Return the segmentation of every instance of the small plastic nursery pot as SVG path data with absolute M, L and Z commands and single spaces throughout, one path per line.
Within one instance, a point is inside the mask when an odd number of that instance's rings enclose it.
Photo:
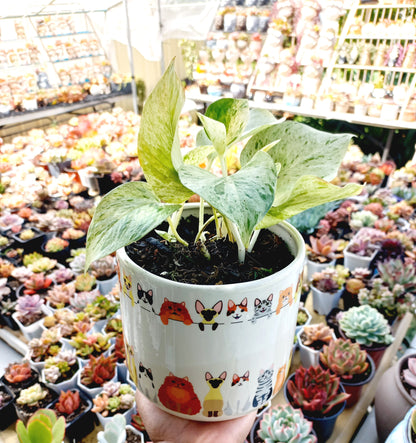
M 41 377 L 41 381 L 47 386 L 52 389 L 59 394 L 62 391 L 66 391 L 74 389 L 77 387 L 77 380 L 78 372 L 80 371 L 81 365 L 78 361 L 77 363 L 78 365 L 78 369 L 73 375 L 70 379 L 63 381 L 59 383 L 52 383 L 48 382 L 45 378 L 44 370 L 42 367 Z
M 41 247 L 42 253 L 48 257 L 52 259 L 53 259 L 57 260 L 60 264 L 65 265 L 68 263 L 66 261 L 68 257 L 69 259 L 70 254 L 70 250 L 69 246 L 60 251 L 54 252 L 49 252 L 45 250 L 45 248 L 46 242 L 44 242 Z
M 15 406 L 17 417 L 23 421 L 26 424 L 30 417 L 39 409 L 46 408 L 57 399 L 58 395 L 55 391 L 49 388 L 41 382 L 39 382 L 42 388 L 48 390 L 48 395 L 42 400 L 40 400 L 36 406 L 20 405 L 15 401 Z M 16 394 L 16 401 L 18 397 Z
M 312 285 L 311 286 L 312 293 L 313 299 L 313 307 L 316 312 L 321 315 L 327 315 L 333 308 L 337 307 L 342 293 L 342 288 L 335 293 L 323 292 L 319 290 Z
M 336 261 L 335 259 L 328 262 L 323 263 L 319 262 L 314 262 L 308 258 L 306 259 L 307 271 L 307 281 L 310 282 L 314 273 L 319 272 L 326 268 L 330 266 L 335 266 Z
M 313 424 L 313 428 L 316 434 L 318 439 L 318 443 L 324 443 L 329 439 L 333 432 L 337 418 L 344 410 L 346 406 L 346 400 L 344 402 L 334 407 L 331 412 L 324 416 L 314 416 L 310 415 L 307 411 L 302 411 L 306 419 L 310 420 Z M 287 389 L 288 381 L 294 379 L 295 375 L 293 372 L 288 378 L 285 384 L 284 389 L 284 395 L 287 402 L 294 406 L 292 402 L 292 398 Z M 345 392 L 344 387 L 340 383 L 339 392 Z
M 304 312 L 307 316 L 307 318 L 306 322 L 301 325 L 297 325 L 296 327 L 295 334 L 296 336 L 300 330 L 306 325 L 309 325 L 312 319 L 312 317 L 308 310 L 306 308 L 302 307 L 300 307 L 299 310 L 300 311 Z
M 369 269 L 371 264 L 378 252 L 378 250 L 374 251 L 371 256 L 361 256 L 354 253 L 349 252 L 347 247 L 344 251 L 344 266 L 351 271 L 353 271 L 357 268 L 364 268 Z
M 304 345 L 302 341 L 301 336 L 303 332 L 303 328 L 297 333 L 297 342 L 299 347 L 300 353 L 301 362 L 304 367 L 307 368 L 310 366 L 316 366 L 320 364 L 320 360 L 319 356 L 321 351 L 320 349 L 316 350 L 312 347 Z M 335 334 L 333 334 L 334 341 L 336 338 Z
M 114 287 L 118 282 L 118 278 L 117 274 L 113 274 L 115 275 L 110 278 L 104 279 L 97 278 L 97 285 L 99 290 L 101 294 L 105 295 L 109 294 Z
M 126 428 L 127 439 L 126 442 L 130 441 L 128 440 L 129 434 L 140 437 L 139 438 L 139 442 L 141 443 L 145 443 L 145 441 L 143 433 L 134 428 L 132 425 L 127 425 Z
M 13 403 L 15 398 L 14 393 L 3 384 L 0 384 L 0 391 L 9 395 L 10 399 L 6 402 L 4 404 L 0 409 L 0 430 L 3 430 L 10 426 L 16 419 L 16 413 L 15 408 Z
M 1 383 L 7 387 L 14 395 L 14 396 L 18 396 L 18 395 L 22 389 L 25 389 L 38 382 L 39 380 L 39 376 L 37 372 L 32 368 L 31 369 L 31 377 L 28 379 L 24 381 L 16 383 L 9 383 L 6 379 L 4 375 L 0 378 Z
M 91 411 L 93 405 L 91 400 L 82 392 L 78 390 L 80 397 L 82 403 L 86 406 L 85 410 L 74 418 L 70 416 L 66 418 L 66 425 L 65 436 L 71 441 L 79 441 L 89 434 L 94 430 L 95 426 L 94 414 Z M 49 409 L 53 409 L 58 400 L 57 398 L 49 407 Z
M 21 240 L 18 234 L 12 234 L 12 237 L 15 242 L 15 246 L 19 248 L 23 248 L 26 254 L 30 252 L 32 252 L 38 250 L 44 241 L 45 239 L 45 233 L 44 233 L 36 228 L 31 228 L 31 230 L 35 232 L 35 237 L 29 240 Z
M 16 312 L 12 314 L 13 321 L 15 321 L 25 338 L 29 341 L 34 338 L 39 338 L 44 330 L 43 323 L 43 317 L 30 325 L 26 326 L 21 323 L 18 318 L 18 313 Z M 41 309 L 43 313 L 47 316 L 52 313 L 44 306 L 42 306 Z
M 415 440 L 416 434 L 412 431 L 411 420 L 412 413 L 416 410 L 416 406 L 413 406 L 407 413 L 402 421 L 397 424 L 397 425 L 389 435 L 385 443 L 413 443 Z
M 82 368 L 78 371 L 77 376 L 77 387 L 87 395 L 91 399 L 98 395 L 103 391 L 103 387 L 102 386 L 91 388 L 90 388 L 82 383 L 81 380 Z M 117 371 L 115 368 L 115 373 L 113 377 L 110 381 L 116 381 L 117 379 Z
M 133 407 L 123 412 L 122 414 L 125 418 L 127 424 L 129 424 L 131 421 L 132 416 L 135 414 L 136 410 L 136 403 L 134 403 Z M 113 419 L 114 415 L 109 416 L 105 417 L 100 413 L 96 411 L 96 414 L 100 423 L 104 428 L 109 421 L 110 423 Z

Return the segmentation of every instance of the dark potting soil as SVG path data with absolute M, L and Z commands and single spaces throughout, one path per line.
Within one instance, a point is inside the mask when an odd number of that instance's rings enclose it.
M 226 239 L 212 240 L 212 235 L 208 235 L 205 245 L 211 259 L 207 259 L 204 253 L 201 242 L 193 243 L 198 227 L 198 220 L 194 217 L 188 217 L 178 228 L 179 235 L 189 243 L 188 248 L 178 242 L 170 243 L 162 239 L 153 231 L 140 240 L 127 246 L 126 251 L 131 260 L 151 273 L 170 280 L 191 284 L 213 285 L 245 282 L 259 279 L 277 272 L 292 262 L 294 258 L 284 241 L 278 236 L 267 230 L 262 230 L 251 253 L 246 253 L 245 263 L 241 264 L 238 260 L 238 252 L 236 243 L 232 243 Z M 158 229 L 167 230 L 164 225 Z M 213 223 L 207 227 L 208 232 Z
M 49 388 L 43 387 L 44 389 L 48 389 L 48 393 L 45 398 L 37 402 L 36 405 L 30 406 L 25 404 L 23 405 L 16 403 L 16 409 L 18 410 L 18 414 L 23 419 L 27 421 L 38 409 L 46 408 L 50 404 L 57 398 L 57 394 Z
M 126 429 L 126 443 L 141 443 L 141 436 L 139 435 L 134 434 L 132 430 L 130 429 Z
M 46 316 L 47 315 L 42 312 L 40 313 L 35 315 L 28 318 L 24 318 L 20 317 L 18 319 L 22 324 L 22 325 L 26 327 L 38 321 Z

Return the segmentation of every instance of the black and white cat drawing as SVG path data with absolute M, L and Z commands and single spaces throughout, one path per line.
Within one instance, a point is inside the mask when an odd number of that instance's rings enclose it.
M 253 401 L 253 407 L 257 408 L 261 406 L 271 398 L 273 390 L 272 380 L 274 371 L 273 366 L 269 369 L 261 370 L 258 379 L 258 384 L 255 395 Z

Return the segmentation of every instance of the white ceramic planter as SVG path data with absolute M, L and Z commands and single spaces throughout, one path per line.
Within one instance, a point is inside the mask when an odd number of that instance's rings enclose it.
M 131 418 L 136 411 L 136 404 L 134 403 L 133 407 L 126 411 L 122 414 L 125 418 L 126 422 L 126 424 L 130 424 L 131 420 Z M 113 421 L 113 416 L 109 416 L 105 417 L 100 413 L 97 412 L 96 414 L 100 423 L 103 427 L 109 422 Z
M 131 377 L 143 393 L 163 410 L 184 418 L 205 421 L 220 421 L 242 416 L 264 405 L 278 392 L 289 369 L 297 317 L 305 250 L 303 239 L 295 228 L 285 222 L 270 229 L 286 241 L 295 258 L 286 268 L 271 276 L 253 282 L 213 286 L 178 283 L 154 275 L 144 270 L 131 261 L 123 248 L 117 252 L 122 281 L 121 306 L 128 365 Z M 241 318 L 235 320 L 232 315 L 227 316 L 228 301 L 238 304 L 244 303 L 248 308 Z M 150 308 L 138 299 L 137 284 L 144 291 L 153 290 L 153 304 Z M 216 311 L 216 316 L 209 323 L 197 312 L 201 305 L 207 310 Z M 232 383 L 240 377 L 240 383 Z
M 318 314 L 323 315 L 327 315 L 333 308 L 337 307 L 342 293 L 342 289 L 334 293 L 323 292 L 317 289 L 313 286 L 311 286 L 312 293 L 313 299 L 313 308 Z
M 319 272 L 330 266 L 335 266 L 336 261 L 335 259 L 329 262 L 324 263 L 316 262 L 312 261 L 307 258 L 306 262 L 307 270 L 307 280 L 308 282 L 312 281 L 312 277 L 314 273 Z
M 43 326 L 43 318 L 35 322 L 28 326 L 25 326 L 19 321 L 17 312 L 12 314 L 12 317 L 16 322 L 25 338 L 29 341 L 34 338 L 39 338 L 45 328 Z M 41 307 L 43 313 L 47 316 L 47 315 L 51 315 L 51 311 L 45 306 Z
M 379 250 L 375 250 L 371 256 L 362 256 L 349 252 L 347 247 L 344 251 L 344 266 L 351 271 L 355 270 L 357 268 L 364 268 L 368 269 L 372 261 Z
M 320 357 L 319 359 L 320 350 L 316 350 L 308 346 L 304 345 L 302 341 L 301 336 L 303 332 L 303 328 L 298 332 L 297 337 L 298 338 L 297 343 L 299 348 L 301 361 L 302 365 L 306 368 L 310 366 L 315 366 L 319 365 Z M 336 338 L 335 334 L 333 334 L 334 341 Z

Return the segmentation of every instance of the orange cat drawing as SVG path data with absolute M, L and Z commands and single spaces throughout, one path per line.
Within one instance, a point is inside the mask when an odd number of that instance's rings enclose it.
M 273 395 L 277 394 L 283 386 L 285 380 L 286 374 L 286 364 L 283 365 L 283 366 L 278 369 L 276 380 L 273 392 Z
M 189 381 L 188 377 L 181 378 L 175 376 L 171 373 L 168 374 L 170 375 L 166 377 L 158 392 L 158 396 L 162 404 L 167 408 L 174 411 L 189 415 L 196 415 L 201 409 L 201 404 L 195 393 L 192 385 Z
M 193 322 L 184 302 L 179 303 L 173 302 L 165 298 L 160 310 L 160 317 L 163 324 L 166 325 L 168 324 L 170 319 L 182 322 L 186 325 L 191 325 Z
M 276 310 L 276 314 L 278 315 L 283 307 L 287 305 L 291 306 L 293 302 L 292 291 L 292 286 L 289 286 L 289 287 L 285 289 L 280 291 L 279 296 L 278 304 Z

